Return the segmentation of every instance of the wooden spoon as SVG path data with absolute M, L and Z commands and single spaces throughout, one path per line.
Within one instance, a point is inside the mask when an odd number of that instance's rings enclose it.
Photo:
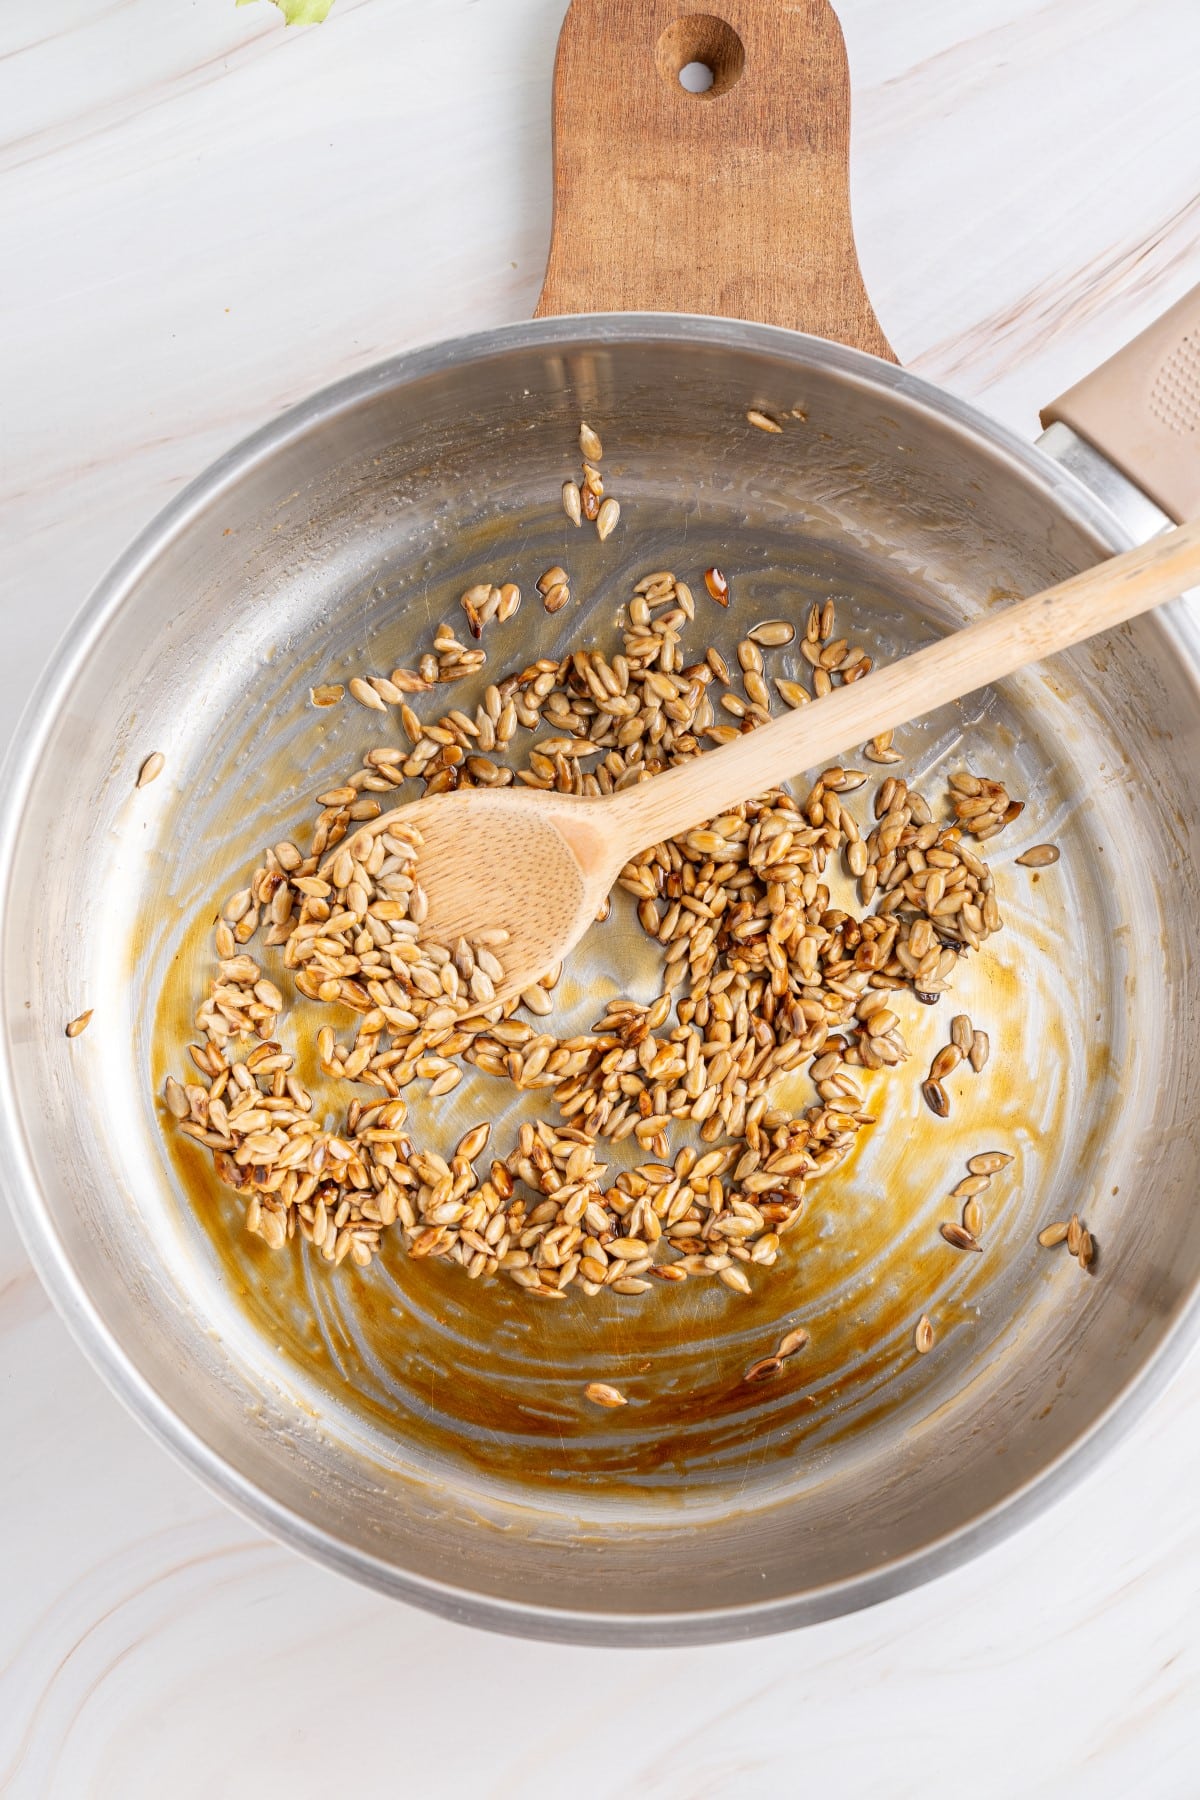
M 576 797 L 518 787 L 466 789 L 416 800 L 391 814 L 416 826 L 423 836 L 416 871 L 430 902 L 422 936 L 447 945 L 491 927 L 509 932 L 498 953 L 506 977 L 495 985 L 498 1001 L 529 987 L 572 948 L 591 924 L 624 864 L 647 846 L 700 826 L 721 812 L 882 733 L 1052 654 L 1115 627 L 1200 582 L 1200 521 L 1192 521 L 1025 600 L 988 616 L 885 668 L 712 751 L 608 797 Z

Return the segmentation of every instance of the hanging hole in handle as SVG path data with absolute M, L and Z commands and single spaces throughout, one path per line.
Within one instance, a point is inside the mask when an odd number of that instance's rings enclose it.
M 745 65 L 745 50 L 739 35 L 727 22 L 713 15 L 695 14 L 679 18 L 666 28 L 659 38 L 656 55 L 659 71 L 665 81 L 677 90 L 681 87 L 693 98 L 707 101 L 718 97 L 733 87 L 742 75 Z
M 698 95 L 708 92 L 714 85 L 715 75 L 711 67 L 702 62 L 695 61 L 687 64 L 680 70 L 678 79 L 681 87 L 690 93 Z

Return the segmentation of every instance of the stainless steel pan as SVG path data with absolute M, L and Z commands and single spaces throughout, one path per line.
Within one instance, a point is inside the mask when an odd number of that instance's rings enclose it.
M 665 6 L 575 2 L 559 52 L 556 235 L 544 310 L 590 281 L 591 304 L 715 305 L 845 332 L 880 355 L 763 323 L 643 313 L 550 318 L 398 357 L 321 393 L 232 451 L 155 521 L 102 583 L 41 686 L 7 771 L 0 834 L 0 1075 L 6 1187 L 41 1275 L 90 1356 L 159 1438 L 237 1506 L 296 1545 L 381 1589 L 482 1625 L 583 1642 L 687 1642 L 776 1630 L 871 1602 L 941 1570 L 1025 1519 L 1087 1466 L 1164 1381 L 1195 1333 L 1200 1268 L 1196 1110 L 1200 631 L 1186 601 L 903 734 L 904 772 L 931 784 L 967 760 L 1026 797 L 1029 832 L 995 856 L 1008 931 L 964 973 L 956 997 L 993 1035 L 993 1062 L 941 1123 L 921 1114 L 915 1076 L 888 1080 L 868 1148 L 817 1188 L 785 1269 L 747 1300 L 695 1284 L 650 1298 L 532 1309 L 515 1290 L 387 1255 L 367 1273 L 268 1252 L 237 1230 L 235 1200 L 167 1141 L 154 1092 L 181 1052 L 214 908 L 264 844 L 301 827 L 313 794 L 355 763 L 378 729 L 362 709 L 314 712 L 308 684 L 411 660 L 478 571 L 532 578 L 569 556 L 577 603 L 553 620 L 529 604 L 489 645 L 492 673 L 564 643 L 607 638 L 631 578 L 664 564 L 692 577 L 715 560 L 733 577 L 735 608 L 697 623 L 698 642 L 832 594 L 854 639 L 893 656 L 1014 593 L 1033 591 L 1163 524 L 1138 475 L 1176 512 L 1197 492 L 1156 392 L 1197 339 L 1200 300 L 1135 350 L 1129 443 L 1111 439 L 1094 386 L 1064 403 L 1093 443 L 1059 422 L 1036 449 L 892 364 L 859 284 L 844 214 L 844 61 L 829 13 L 729 0 L 720 33 Z M 618 911 L 584 946 L 564 996 L 567 1019 L 590 1020 L 605 993 L 655 991 L 637 930 Z M 966 1154 L 999 1145 L 1017 1153 L 979 1258 L 954 1257 L 935 1232 Z M 582 414 L 602 431 L 623 524 L 607 545 L 571 530 L 557 502 Z M 413 1101 L 413 1131 L 436 1144 L 508 1102 L 478 1076 L 438 1112 Z M 746 1388 L 739 1377 L 784 1321 L 808 1324 L 813 1343 L 787 1385 Z M 1080 1207 L 1100 1246 L 1094 1277 L 1036 1247 L 1037 1229 Z M 596 80 L 611 144 L 601 243 L 592 188 Z M 1044 837 L 1062 845 L 1062 862 L 1035 884 L 1011 852 Z M 699 48 L 717 66 L 712 99 L 685 94 L 674 77 Z M 616 1379 L 634 1403 L 615 1415 L 582 1404 L 583 1380 Z M 779 438 L 745 424 L 752 405 L 804 412 Z M 918 1067 L 947 1024 L 924 1011 L 907 1026 Z M 916 1359 L 911 1328 L 921 1310 L 939 1319 L 936 1353 Z M 793 82 L 771 89 L 779 68 L 810 72 L 802 132 Z M 160 780 L 137 792 L 136 768 L 152 749 L 167 757 Z M 86 1005 L 95 1018 L 74 1042 L 61 1028 Z M 797 203 L 787 172 L 798 156 L 808 198 Z

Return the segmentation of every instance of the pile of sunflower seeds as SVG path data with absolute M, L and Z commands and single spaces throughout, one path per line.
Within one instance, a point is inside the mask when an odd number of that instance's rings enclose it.
M 448 946 L 423 940 L 418 836 L 382 798 L 511 783 L 572 794 L 611 794 L 754 728 L 772 715 L 765 654 L 794 640 L 788 621 L 766 620 L 738 644 L 734 667 L 712 646 L 690 660 L 682 639 L 697 610 L 690 587 L 661 570 L 636 583 L 619 649 L 539 659 L 487 686 L 479 705 L 422 719 L 411 700 L 483 667 L 488 653 L 463 646 L 444 624 L 417 668 L 349 683 L 353 698 L 398 719 L 400 737 L 371 749 L 344 784 L 324 792 L 308 852 L 286 840 L 269 849 L 249 885 L 227 901 L 216 929 L 217 971 L 195 1017 L 194 1078 L 167 1082 L 166 1104 L 181 1130 L 211 1151 L 219 1177 L 246 1198 L 245 1226 L 275 1248 L 300 1235 L 329 1261 L 368 1265 L 389 1230 L 412 1256 L 445 1258 L 475 1277 L 501 1272 L 533 1296 L 561 1299 L 570 1286 L 638 1295 L 660 1282 L 710 1277 L 748 1294 L 751 1272 L 776 1263 L 782 1238 L 799 1217 L 807 1181 L 838 1165 L 872 1120 L 858 1077 L 906 1061 L 900 1006 L 908 995 L 931 1005 L 949 988 L 958 960 L 1002 927 L 991 872 L 962 834 L 994 835 L 1014 807 L 1000 785 L 966 773 L 951 780 L 960 822 L 937 823 L 926 800 L 893 775 L 880 782 L 867 826 L 848 802 L 869 780 L 859 768 L 828 767 L 802 799 L 777 789 L 638 856 L 620 875 L 643 930 L 662 950 L 661 994 L 650 1004 L 616 1000 L 590 1030 L 564 1039 L 547 1028 L 560 969 L 503 1006 L 491 1004 L 504 946 L 486 933 Z M 461 1081 L 463 1063 L 543 1096 L 553 1119 L 524 1125 L 507 1155 L 482 1162 L 491 1126 L 470 1129 L 448 1160 L 411 1140 L 404 1090 L 415 1081 L 444 1096 Z M 247 947 L 259 933 L 304 1000 L 351 1009 L 357 1024 L 346 1042 L 327 1024 L 315 1034 L 322 1073 L 366 1090 L 331 1131 L 277 1034 L 287 1002 Z M 800 649 L 813 686 L 777 675 L 773 693 L 793 707 L 870 671 L 871 658 L 836 635 L 832 603 L 811 609 Z M 516 588 L 486 586 L 462 598 L 472 631 L 496 618 Z M 799 1112 L 772 1103 L 779 1078 L 808 1064 L 816 1098 Z M 642 1160 L 612 1177 L 602 1147 L 631 1137 Z M 890 735 L 866 748 L 867 760 L 895 762 Z M 857 911 L 837 903 L 831 882 L 857 894 Z

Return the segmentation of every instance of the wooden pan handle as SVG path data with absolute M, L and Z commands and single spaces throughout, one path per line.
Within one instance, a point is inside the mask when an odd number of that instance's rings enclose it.
M 894 360 L 864 289 L 852 233 L 848 185 L 849 85 L 844 40 L 828 0 L 710 0 L 721 15 L 690 11 L 686 0 L 573 0 L 559 38 L 553 101 L 555 202 L 552 241 L 537 316 L 586 311 L 681 311 L 737 317 L 801 329 Z M 707 65 L 715 78 L 707 93 L 689 92 L 678 77 L 691 62 Z

